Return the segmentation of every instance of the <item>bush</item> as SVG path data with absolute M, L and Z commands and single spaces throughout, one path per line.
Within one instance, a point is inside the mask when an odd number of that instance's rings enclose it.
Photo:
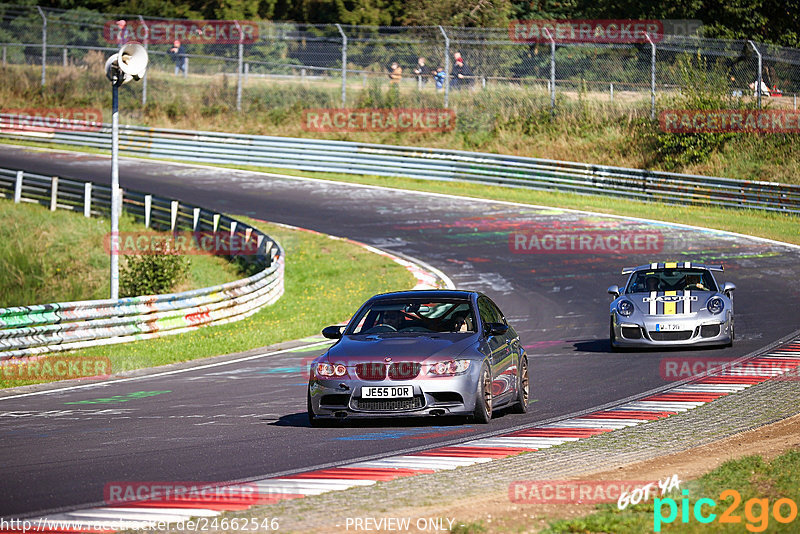
M 706 58 L 700 57 L 693 58 L 687 54 L 679 59 L 677 66 L 682 83 L 683 94 L 672 102 L 672 107 L 679 109 L 696 110 L 717 110 L 744 106 L 741 102 L 734 101 L 730 94 L 728 82 L 730 71 L 719 64 L 710 66 Z M 654 138 L 655 160 L 666 170 L 680 170 L 685 166 L 706 161 L 715 152 L 723 150 L 728 141 L 735 138 L 736 134 L 725 132 L 678 133 L 660 132 Z
M 120 272 L 120 296 L 125 297 L 169 293 L 181 282 L 185 279 L 188 273 L 190 263 L 188 259 L 179 255 L 166 247 L 157 253 L 137 256 L 128 256 L 126 261 Z

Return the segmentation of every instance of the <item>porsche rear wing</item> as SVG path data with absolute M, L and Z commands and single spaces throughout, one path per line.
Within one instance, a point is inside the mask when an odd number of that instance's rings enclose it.
M 689 262 L 667 262 L 663 263 L 652 263 L 634 267 L 627 267 L 623 268 L 621 274 L 626 275 L 642 270 L 657 269 L 684 268 L 688 268 L 705 269 L 710 271 L 723 272 L 724 268 L 723 265 L 708 265 Z

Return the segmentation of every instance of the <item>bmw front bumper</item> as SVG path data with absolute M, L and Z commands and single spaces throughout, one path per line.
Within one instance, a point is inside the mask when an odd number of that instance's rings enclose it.
M 428 377 L 409 380 L 390 380 L 370 381 L 354 378 L 323 379 L 316 377 L 309 382 L 309 391 L 312 408 L 316 416 L 323 418 L 403 417 L 450 415 L 469 415 L 473 413 L 477 397 L 478 381 L 481 367 L 473 364 L 465 374 L 448 377 Z M 402 386 L 409 385 L 413 387 L 413 397 L 409 399 L 365 399 L 361 396 L 363 387 L 380 386 Z

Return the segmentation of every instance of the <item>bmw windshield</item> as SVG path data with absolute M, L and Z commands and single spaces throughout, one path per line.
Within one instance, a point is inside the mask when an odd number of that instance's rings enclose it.
M 469 301 L 465 299 L 439 300 L 434 301 L 415 299 L 404 299 L 396 300 L 382 299 L 375 301 L 363 308 L 350 324 L 347 335 L 399 333 L 416 333 L 420 334 L 439 333 L 474 333 L 476 322 Z

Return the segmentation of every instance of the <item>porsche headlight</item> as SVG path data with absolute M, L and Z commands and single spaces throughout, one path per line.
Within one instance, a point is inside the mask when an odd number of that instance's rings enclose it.
M 617 310 L 619 314 L 623 316 L 628 317 L 633 314 L 634 308 L 632 303 L 628 300 L 621 300 L 617 305 Z
M 718 314 L 722 312 L 724 308 L 724 301 L 719 296 L 714 296 L 709 299 L 706 306 L 709 312 L 713 314 Z

